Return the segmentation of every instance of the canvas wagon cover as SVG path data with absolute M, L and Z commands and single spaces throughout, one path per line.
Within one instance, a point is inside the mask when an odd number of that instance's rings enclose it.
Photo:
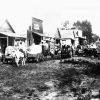
M 32 44 L 28 49 L 27 53 L 31 54 L 35 54 L 42 53 L 42 47 L 43 46 L 39 45 Z
M 5 55 L 12 55 L 13 53 L 14 51 L 15 53 L 16 49 L 14 46 L 8 46 L 5 51 Z

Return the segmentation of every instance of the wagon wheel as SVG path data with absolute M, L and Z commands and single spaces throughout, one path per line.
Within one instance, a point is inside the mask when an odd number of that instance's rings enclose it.
M 2 63 L 3 61 L 3 56 L 2 54 L 1 61 Z
M 38 63 L 40 61 L 39 57 L 36 57 L 36 62 Z
M 15 62 L 15 57 L 13 57 L 12 60 L 12 64 L 16 63 Z
M 72 57 L 72 51 L 70 51 L 70 57 Z

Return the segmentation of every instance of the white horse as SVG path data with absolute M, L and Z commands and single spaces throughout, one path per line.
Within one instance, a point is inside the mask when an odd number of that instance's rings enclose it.
M 25 60 L 26 62 L 24 53 L 18 50 L 17 49 L 14 53 L 14 55 L 15 61 L 18 67 L 19 67 L 19 63 L 21 62 L 21 65 L 24 66 L 25 64 Z

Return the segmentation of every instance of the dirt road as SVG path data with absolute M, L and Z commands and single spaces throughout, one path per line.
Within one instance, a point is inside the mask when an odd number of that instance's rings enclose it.
M 9 64 L 4 64 L 0 63 L 0 100 L 59 100 L 80 100 L 81 97 L 82 98 L 86 98 L 91 96 L 95 94 L 98 95 L 99 95 L 99 91 L 100 85 L 99 87 L 100 79 L 99 74 L 97 75 L 94 73 L 88 73 L 91 71 L 90 67 L 85 64 L 81 64 L 64 63 L 60 63 L 60 60 L 49 60 L 51 61 L 46 61 L 38 63 L 27 63 L 25 66 L 15 67 Z M 92 95 L 90 94 L 91 92 L 92 94 Z M 87 100 L 87 99 L 83 99 L 85 100 Z M 90 100 L 89 98 L 88 100 Z

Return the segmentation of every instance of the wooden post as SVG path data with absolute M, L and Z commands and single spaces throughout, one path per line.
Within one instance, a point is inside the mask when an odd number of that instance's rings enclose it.
M 7 36 L 7 47 L 9 44 L 9 40 Z
M 60 62 L 62 62 L 62 51 L 61 40 L 60 41 L 60 48 L 61 52 L 60 57 Z

